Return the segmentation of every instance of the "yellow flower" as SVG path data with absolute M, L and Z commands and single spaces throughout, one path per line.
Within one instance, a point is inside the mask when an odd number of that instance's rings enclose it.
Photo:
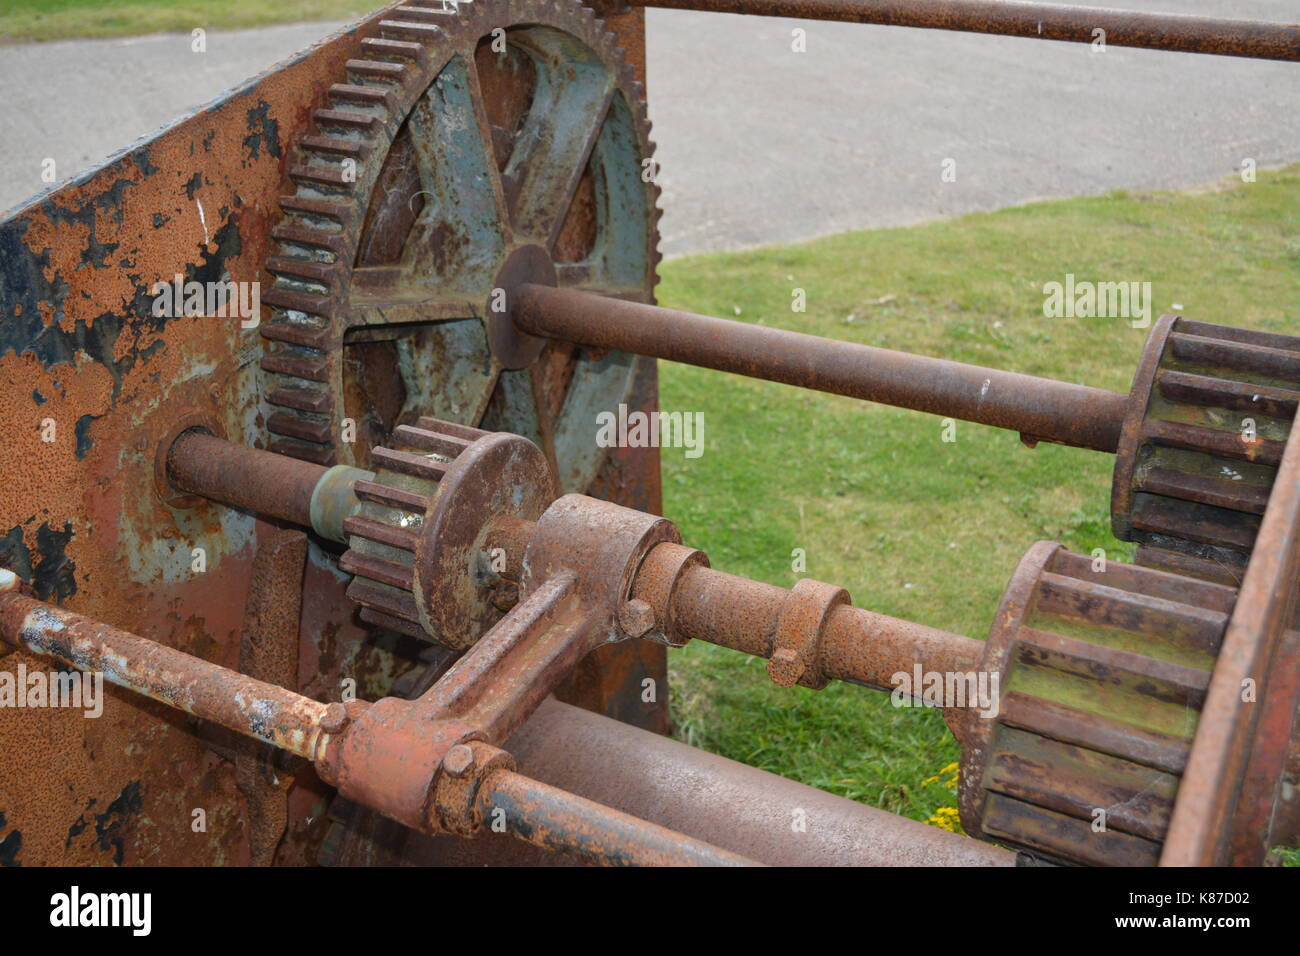
M 960 832 L 960 817 L 958 809 L 954 807 L 941 807 L 936 810 L 934 814 L 925 821 L 929 825 L 934 826 L 952 832 Z

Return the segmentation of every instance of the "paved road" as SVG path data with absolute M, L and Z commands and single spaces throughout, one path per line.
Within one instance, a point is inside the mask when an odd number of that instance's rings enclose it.
M 1300 161 L 1300 65 L 1113 48 L 1097 54 L 1086 46 L 919 30 L 653 10 L 648 13 L 649 83 L 665 196 L 664 249 L 669 255 L 800 239 L 852 228 L 894 225 L 1023 203 L 1036 198 L 1099 193 L 1110 189 L 1189 186 L 1231 174 L 1246 157 L 1265 167 Z M 315 23 L 209 36 L 206 55 L 191 54 L 187 35 L 0 48 L 0 209 L 40 189 L 41 160 L 53 156 L 63 178 L 334 30 L 340 24 Z M 1294 18 L 1293 0 L 1131 0 L 1129 7 L 1277 20 Z M 807 52 L 791 51 L 791 29 L 805 27 Z M 943 182 L 944 160 L 953 160 L 957 181 Z

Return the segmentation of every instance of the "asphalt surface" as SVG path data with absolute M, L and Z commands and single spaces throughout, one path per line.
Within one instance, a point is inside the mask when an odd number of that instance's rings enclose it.
M 1039 198 L 1094 194 L 1114 189 L 1194 186 L 1235 173 L 1248 158 L 1262 168 L 1300 161 L 1300 65 L 1123 49 L 911 29 L 650 10 L 647 31 L 650 99 L 664 190 L 663 250 L 669 255 L 797 240 L 854 228 L 889 226 L 1015 205 Z M 188 34 L 0 47 L 0 210 L 44 188 L 42 162 L 53 157 L 58 178 L 64 179 L 333 31 L 343 24 L 313 23 L 234 33 L 209 32 L 207 53 L 194 54 Z M 1278 20 L 1295 19 L 1292 0 L 1132 0 L 1130 8 Z M 792 29 L 806 29 L 806 52 L 792 51 Z

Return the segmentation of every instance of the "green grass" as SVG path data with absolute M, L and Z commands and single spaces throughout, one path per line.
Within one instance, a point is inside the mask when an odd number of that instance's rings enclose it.
M 385 5 L 379 0 L 207 0 L 5 0 L 0 6 L 0 41 L 38 41 L 86 37 L 112 37 L 164 32 L 188 32 L 200 27 L 209 30 L 224 30 L 312 20 L 353 19 Z
M 668 306 L 1127 392 L 1147 332 L 1118 319 L 1045 319 L 1043 285 L 1073 272 L 1078 279 L 1152 281 L 1154 318 L 1177 302 L 1189 318 L 1300 334 L 1300 170 L 1299 166 L 1261 175 L 1259 182 L 1184 193 L 1118 193 L 1096 198 L 1048 202 L 913 227 L 852 233 L 797 245 L 672 260 L 663 266 L 659 301 Z M 698 460 L 664 450 L 665 508 L 689 542 L 708 551 L 716 568 L 789 587 L 801 576 L 791 571 L 792 549 L 807 550 L 807 576 L 846 586 L 859 606 L 983 639 L 1018 558 L 1038 539 L 1055 539 L 1076 550 L 1106 549 L 1111 559 L 1130 560 L 1132 548 L 1111 538 L 1109 526 L 1110 455 L 1044 444 L 1030 451 L 1011 433 L 959 422 L 955 444 L 942 443 L 940 418 L 662 362 L 662 408 L 705 413 L 706 451 Z M 923 820 L 955 800 L 943 783 L 922 784 L 959 756 L 938 712 L 894 709 L 886 695 L 842 684 L 817 692 L 770 685 L 761 661 L 697 641 L 671 657 L 677 736 L 693 744 L 836 793 Z M 807 290 L 807 313 L 790 310 L 795 287 Z

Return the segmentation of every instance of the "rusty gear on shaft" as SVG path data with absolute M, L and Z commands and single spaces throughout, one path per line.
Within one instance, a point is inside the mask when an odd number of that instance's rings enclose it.
M 270 232 L 279 249 L 265 264 L 275 281 L 262 298 L 270 310 L 261 328 L 267 347 L 261 364 L 269 448 L 313 463 L 367 465 L 368 449 L 387 440 L 395 427 L 426 416 L 520 433 L 539 443 L 567 490 L 582 491 L 595 478 L 605 452 L 577 439 L 595 411 L 615 407 L 629 395 L 635 359 L 542 341 L 520 363 L 504 352 L 490 323 L 503 312 L 507 283 L 541 281 L 644 302 L 653 301 L 657 253 L 657 186 L 642 173 L 653 152 L 640 88 L 612 34 L 577 0 L 521 0 L 453 5 L 416 1 L 385 18 L 312 116 L 312 130 L 295 143 L 288 171 L 294 189 L 279 202 L 285 216 Z
M 1111 562 L 1072 553 L 1047 540 L 1029 549 L 1006 589 L 978 672 L 999 677 L 993 713 L 963 712 L 958 730 L 962 737 L 961 808 L 963 827 L 972 835 L 1023 848 L 1052 860 L 1097 865 L 1156 865 L 1197 728 L 1199 714 L 1236 598 L 1236 589 L 1157 570 Z
M 359 513 L 343 521 L 351 548 L 341 557 L 340 568 L 355 575 L 347 595 L 360 605 L 362 620 L 459 650 L 472 645 L 512 605 L 526 538 L 514 532 L 537 519 L 556 496 L 546 458 L 530 441 L 508 433 L 490 433 L 458 424 L 423 417 L 416 426 L 398 426 L 389 447 L 374 448 L 375 479 L 356 481 L 355 492 L 362 503 Z

